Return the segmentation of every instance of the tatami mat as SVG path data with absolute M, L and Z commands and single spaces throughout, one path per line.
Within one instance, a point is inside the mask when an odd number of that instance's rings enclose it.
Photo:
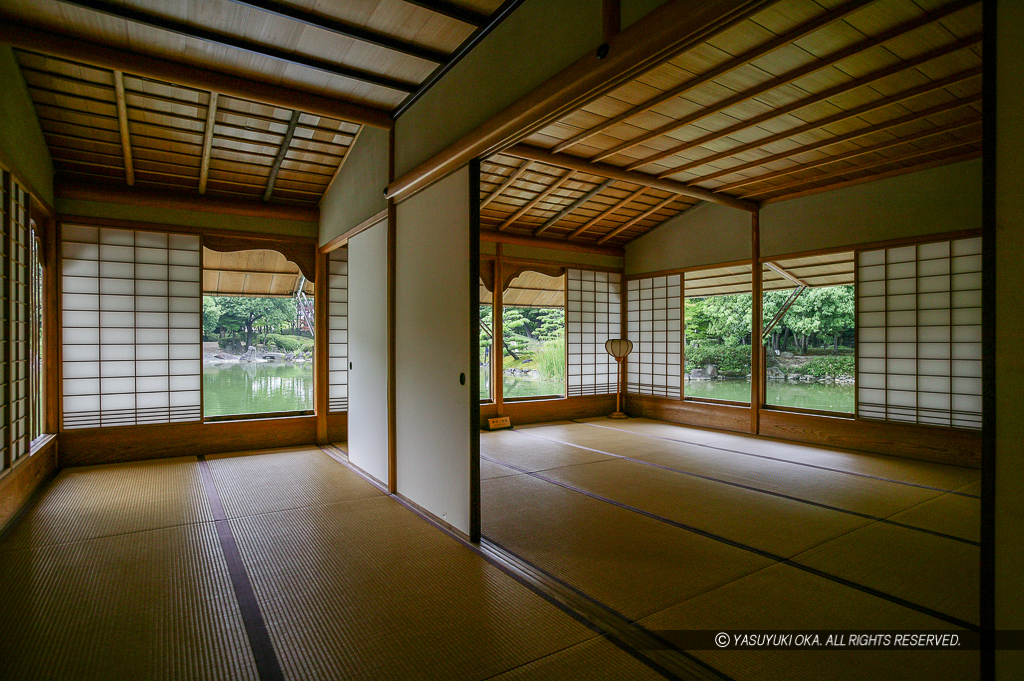
M 592 419 L 587 421 L 590 426 L 633 432 L 650 437 L 704 444 L 717 448 L 743 453 L 774 457 L 800 463 L 940 488 L 946 490 L 951 490 L 981 479 L 979 470 L 905 458 L 858 452 L 846 452 L 719 431 L 711 431 L 645 419 L 612 420 L 608 419 Z
M 213 523 L 172 527 L 0 553 L 0 572 L 4 577 L 3 595 L 0 599 L 0 675 L 5 679 L 74 681 L 123 679 L 172 680 L 257 679 L 256 671 Z
M 524 432 L 507 430 L 485 433 L 481 433 L 480 447 L 483 454 L 502 463 L 506 463 L 531 472 L 571 465 L 601 461 L 607 461 L 613 458 L 606 455 L 536 437 L 532 437 Z
M 980 500 L 959 495 L 945 494 L 892 516 L 892 520 L 977 542 L 980 541 Z
M 875 523 L 796 556 L 796 561 L 975 624 L 979 622 L 980 547 L 886 524 Z
M 482 483 L 482 523 L 484 536 L 634 620 L 766 566 L 771 560 L 599 501 L 526 475 L 487 480 Z
M 482 458 L 480 462 L 480 476 L 482 480 L 487 479 L 517 475 L 521 473 L 509 468 Z
M 293 679 L 484 679 L 594 637 L 596 634 L 389 498 L 382 497 L 355 502 L 302 508 L 232 520 L 232 526 L 286 677 Z
M 605 464 L 568 467 L 544 472 L 545 476 L 625 504 L 786 557 L 794 555 L 874 521 L 860 517 L 727 485 L 708 481 L 623 460 L 617 460 Z
M 655 681 L 665 678 L 605 638 L 592 639 L 492 678 L 496 681 Z
M 0 546 L 0 553 L 56 543 L 71 542 L 100 537 L 208 521 L 213 519 L 202 488 L 197 460 L 193 456 L 155 461 L 70 468 L 61 471 L 36 503 L 32 505 Z
M 314 505 L 319 505 L 382 496 L 383 492 L 350 471 L 315 446 L 250 453 L 246 455 L 228 454 L 208 457 L 211 472 L 218 488 L 226 515 L 230 518 Z
M 641 623 L 650 630 L 708 630 L 716 632 L 784 629 L 798 631 L 821 630 L 940 630 L 954 628 L 945 622 L 857 590 L 782 564 L 778 564 L 646 618 Z M 781 651 L 704 650 L 691 652 L 736 681 L 860 681 L 867 679 L 882 681 L 932 681 L 936 679 L 954 679 L 970 681 L 978 678 L 979 660 L 977 652 L 905 651 Z

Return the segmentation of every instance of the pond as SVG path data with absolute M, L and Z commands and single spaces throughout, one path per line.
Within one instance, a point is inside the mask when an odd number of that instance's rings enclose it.
M 561 395 L 565 394 L 565 381 L 553 381 L 505 375 L 503 379 L 503 395 L 504 399 L 522 397 Z M 489 367 L 483 366 L 480 370 L 480 399 L 488 399 L 490 395 L 490 382 Z
M 766 387 L 766 401 L 769 405 L 818 410 L 854 413 L 855 386 L 813 383 L 797 383 L 769 381 Z M 689 397 L 738 401 L 750 403 L 750 383 L 743 380 L 688 381 L 684 385 L 684 394 Z
M 313 410 L 314 406 L 313 397 L 313 363 L 268 362 L 264 363 L 228 363 L 216 365 L 203 364 L 203 391 L 204 417 Z

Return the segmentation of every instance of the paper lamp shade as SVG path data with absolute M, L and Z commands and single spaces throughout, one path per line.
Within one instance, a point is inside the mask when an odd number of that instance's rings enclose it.
M 605 342 L 606 351 L 612 356 L 617 359 L 623 358 L 630 354 L 633 348 L 633 344 L 632 341 L 625 339 L 611 339 Z

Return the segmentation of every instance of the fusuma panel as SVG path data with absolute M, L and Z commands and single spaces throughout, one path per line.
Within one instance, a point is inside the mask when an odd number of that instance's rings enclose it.
M 62 229 L 63 424 L 66 429 L 193 421 L 201 418 L 201 252 L 199 236 L 66 225 Z
M 567 372 L 567 396 L 578 396 L 615 393 L 617 388 L 617 363 L 605 350 L 605 341 L 621 336 L 620 297 L 621 274 L 569 268 L 567 272 L 566 290 Z
M 982 391 L 981 380 L 981 238 L 970 238 L 859 252 L 858 257 L 858 413 L 859 417 L 974 429 L 981 428 Z
M 348 364 L 349 360 L 348 341 L 348 248 L 338 248 L 328 255 L 329 275 L 329 306 L 328 319 L 329 341 L 328 353 L 329 361 L 329 412 L 340 412 L 348 410 Z
M 628 370 L 627 388 L 630 393 L 666 397 L 680 399 L 681 357 L 681 279 L 679 275 L 671 275 L 629 280 L 627 288 L 627 338 L 634 342 L 634 350 L 627 360 Z

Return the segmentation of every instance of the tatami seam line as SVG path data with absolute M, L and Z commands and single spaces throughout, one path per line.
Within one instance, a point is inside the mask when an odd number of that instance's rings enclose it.
M 548 478 L 538 473 L 533 473 L 509 464 L 502 463 L 488 458 L 487 460 L 522 472 L 535 478 L 594 499 L 707 538 L 804 571 L 922 613 L 971 631 L 981 631 L 979 626 L 956 617 L 913 602 L 908 600 L 801 563 L 777 554 L 683 523 L 656 514 L 624 503 L 613 500 L 572 485 Z
M 943 488 L 862 473 L 812 464 L 764 455 L 751 453 L 708 444 L 666 437 L 633 431 L 628 431 L 613 427 L 590 422 L 573 420 L 572 423 L 599 428 L 603 428 L 617 432 L 637 435 L 648 438 L 702 447 L 719 451 L 723 451 L 738 455 L 764 459 L 795 465 L 891 483 L 963 496 L 980 500 L 981 496 Z M 537 437 L 559 441 L 538 435 Z
M 598 453 L 646 466 L 712 482 L 720 483 L 726 485 L 842 513 L 908 529 L 980 547 L 980 542 L 893 520 L 886 517 L 878 516 L 839 507 L 757 487 L 658 464 L 627 456 L 609 452 L 519 431 L 521 434 L 543 440 Z M 572 464 L 567 466 L 554 467 L 536 472 L 562 469 L 584 464 Z M 900 509 L 896 514 L 918 505 L 916 504 L 906 509 Z M 925 501 L 941 498 L 941 494 Z

